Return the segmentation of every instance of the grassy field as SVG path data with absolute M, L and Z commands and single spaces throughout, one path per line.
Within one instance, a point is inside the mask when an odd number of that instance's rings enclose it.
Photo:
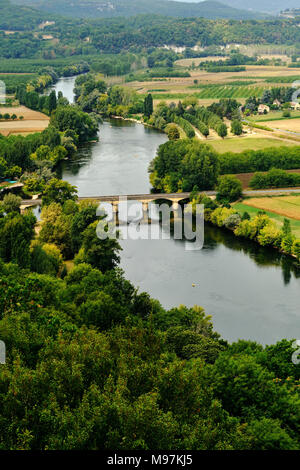
M 5 136 L 13 134 L 22 134 L 22 135 L 36 132 L 40 132 L 47 128 L 49 124 L 49 117 L 39 112 L 29 109 L 24 106 L 8 107 L 0 106 L 0 114 L 10 113 L 9 114 L 15 113 L 18 118 L 23 115 L 24 119 L 23 120 L 11 121 L 0 121 L 0 133 Z
M 299 132 L 300 134 L 300 115 L 299 118 L 289 119 L 285 119 L 273 121 L 267 121 L 263 123 L 268 127 L 273 128 L 274 128 L 286 131 L 286 130 L 294 132 Z
M 228 138 L 216 140 L 208 140 L 208 143 L 213 146 L 215 150 L 221 153 L 229 152 L 233 152 L 238 153 L 249 149 L 256 150 L 260 150 L 269 147 L 273 147 L 297 145 L 297 143 L 292 141 L 283 141 L 283 140 L 265 137 L 257 137 L 248 136 L 244 137 L 238 137 Z
M 255 122 L 262 122 L 282 120 L 287 120 L 294 119 L 300 117 L 300 111 L 291 111 L 291 117 L 289 118 L 284 118 L 282 115 L 282 110 L 278 110 L 280 111 L 271 111 L 266 115 L 260 115 L 252 116 L 252 117 L 248 119 L 251 120 Z
M 186 68 L 189 67 L 193 65 L 198 66 L 200 63 L 208 61 L 213 61 L 226 60 L 227 58 L 228 57 L 220 56 L 210 56 L 206 57 L 196 58 L 191 58 L 181 59 L 175 62 L 175 66 L 176 65 Z
M 245 199 L 243 203 L 237 203 L 233 205 L 235 209 L 242 214 L 247 211 L 251 217 L 256 216 L 259 211 L 264 210 L 268 216 L 275 221 L 279 228 L 283 225 L 284 218 L 290 219 L 292 231 L 296 236 L 300 238 L 300 195 L 292 196 L 283 196 L 281 197 L 277 196 Z

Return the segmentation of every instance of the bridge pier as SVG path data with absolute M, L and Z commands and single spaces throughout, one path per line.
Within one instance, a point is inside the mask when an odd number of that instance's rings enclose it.
M 113 222 L 116 226 L 118 222 L 119 208 L 119 203 L 117 202 L 112 202 L 113 219 Z
M 149 207 L 148 202 L 142 202 L 143 218 L 143 223 L 147 224 L 149 219 Z

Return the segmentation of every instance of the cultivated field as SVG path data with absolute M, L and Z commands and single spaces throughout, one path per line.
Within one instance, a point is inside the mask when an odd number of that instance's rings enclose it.
M 223 139 L 213 140 L 209 140 L 208 143 L 213 146 L 216 151 L 222 153 L 229 152 L 233 152 L 238 153 L 249 149 L 256 150 L 260 150 L 269 147 L 289 146 L 294 145 L 299 145 L 299 143 L 292 141 L 277 139 L 270 137 L 261 137 L 254 135 L 248 135 L 250 136 L 238 137 L 231 137 Z
M 39 112 L 26 108 L 25 106 L 9 107 L 0 106 L 0 112 L 2 115 L 6 113 L 12 114 L 14 113 L 18 118 L 23 115 L 24 119 L 23 120 L 9 121 L 0 121 L 0 134 L 7 136 L 13 134 L 27 134 L 36 132 L 40 132 L 47 128 L 49 124 L 49 117 Z
M 285 119 L 273 121 L 266 121 L 265 120 L 264 125 L 271 128 L 278 129 L 286 131 L 299 132 L 300 134 L 300 116 L 299 118 L 291 119 Z
M 234 205 L 234 208 L 242 214 L 246 211 L 252 216 L 256 216 L 259 211 L 264 210 L 268 216 L 272 218 L 277 223 L 278 227 L 282 227 L 285 218 L 290 219 L 292 231 L 297 237 L 300 237 L 300 195 L 292 196 L 277 196 L 245 199 L 243 203 L 238 203 Z
M 253 198 L 246 200 L 246 204 L 259 209 L 268 210 L 281 215 L 299 220 L 300 220 L 300 196 L 281 196 L 279 197 L 271 197 Z
M 275 66 L 265 65 L 246 66 L 246 70 L 242 72 L 228 72 L 212 73 L 192 67 L 192 63 L 196 66 L 204 60 L 216 60 L 216 57 L 194 59 L 184 59 L 176 62 L 175 69 L 189 71 L 190 77 L 172 78 L 153 78 L 146 81 L 138 81 L 126 83 L 126 85 L 141 94 L 151 93 L 154 101 L 154 109 L 163 100 L 166 104 L 182 102 L 185 97 L 192 95 L 197 98 L 199 106 L 207 106 L 224 98 L 236 99 L 242 106 L 251 95 L 260 98 L 265 90 L 276 86 L 289 87 L 296 79 L 300 78 L 300 72 L 285 65 Z M 210 131 L 209 143 L 219 152 L 239 152 L 249 149 L 258 150 L 272 146 L 276 147 L 284 145 L 300 145 L 300 138 L 285 131 L 300 132 L 300 111 L 291 112 L 291 119 L 284 119 L 281 111 L 273 111 L 267 115 L 250 117 L 250 120 L 270 129 L 271 130 L 257 129 L 244 126 L 245 135 L 238 137 L 232 136 L 230 132 L 230 123 L 227 121 L 228 131 L 228 138 L 220 139 L 214 131 Z M 286 60 L 287 56 L 280 54 L 276 51 L 268 53 L 262 49 L 263 53 L 259 54 L 269 58 Z
M 285 120 L 289 120 L 294 119 L 298 117 L 300 118 L 300 111 L 294 111 L 290 110 L 291 117 L 286 119 L 282 117 L 283 111 L 281 110 L 277 110 L 279 111 L 271 111 L 266 115 L 259 115 L 253 116 L 249 118 L 248 119 L 255 122 L 263 122 L 272 121 Z
M 207 56 L 209 57 L 195 58 L 191 58 L 181 59 L 175 62 L 175 66 L 176 65 L 187 68 L 187 67 L 194 66 L 192 65 L 198 66 L 200 63 L 209 61 L 216 61 L 223 60 L 223 61 L 227 59 L 227 57 L 223 56 Z

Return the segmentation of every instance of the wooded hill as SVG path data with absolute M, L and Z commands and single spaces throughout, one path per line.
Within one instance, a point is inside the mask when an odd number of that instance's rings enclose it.
M 58 14 L 69 17 L 77 17 L 82 18 L 86 17 L 97 18 L 107 18 L 121 16 L 127 17 L 139 14 L 158 14 L 176 17 L 203 17 L 213 19 L 221 18 L 240 19 L 259 19 L 266 18 L 267 15 L 250 11 L 243 10 L 239 8 L 234 8 L 216 1 L 207 1 L 196 3 L 192 3 L 164 0 L 112 0 L 108 1 L 102 0 L 14 0 L 14 2 L 23 5 L 32 6 L 44 12 L 48 12 Z

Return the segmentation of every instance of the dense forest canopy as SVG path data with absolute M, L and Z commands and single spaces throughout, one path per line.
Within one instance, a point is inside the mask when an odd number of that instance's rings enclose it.
M 17 31 L 30 30 L 34 29 L 45 20 L 47 15 L 35 9 L 25 5 L 17 8 L 13 5 L 7 0 L 0 0 L 0 28 L 4 30 L 10 30 Z
M 294 45 L 300 42 L 300 30 L 296 19 L 276 19 L 269 21 L 254 20 L 246 21 L 224 20 L 211 20 L 203 18 L 174 18 L 156 15 L 141 15 L 129 18 L 85 19 L 69 19 L 41 14 L 33 10 L 16 9 L 15 6 L 1 0 L 0 5 L 0 57 L 9 58 L 40 58 L 52 60 L 58 57 L 67 57 L 77 55 L 93 55 L 101 53 L 118 53 L 122 51 L 140 52 L 151 47 L 162 47 L 166 45 L 171 45 L 192 47 L 196 45 L 203 47 L 214 45 L 225 45 L 234 43 L 243 44 L 289 44 Z M 16 31 L 14 34 L 5 34 L 6 30 Z M 44 21 L 51 22 L 45 26 Z M 43 20 L 39 27 L 37 25 Z
M 181 306 L 167 311 L 155 300 L 135 289 L 116 266 L 120 247 L 115 240 L 99 240 L 96 236 L 96 206 L 89 202 L 76 204 L 71 193 L 58 203 L 53 184 L 44 201 L 40 234 L 33 239 L 35 218 L 30 212 L 22 216 L 5 200 L 6 215 L 0 218 L 0 336 L 7 346 L 7 361 L 0 369 L 0 449 L 41 450 L 149 449 L 154 450 L 299 449 L 299 378 L 299 365 L 294 365 L 290 359 L 293 352 L 292 341 L 283 340 L 275 345 L 264 348 L 255 342 L 241 341 L 230 345 L 215 332 L 210 318 L 201 307 L 188 308 Z M 62 263 L 71 255 L 66 248 L 76 255 L 74 268 L 67 272 Z

